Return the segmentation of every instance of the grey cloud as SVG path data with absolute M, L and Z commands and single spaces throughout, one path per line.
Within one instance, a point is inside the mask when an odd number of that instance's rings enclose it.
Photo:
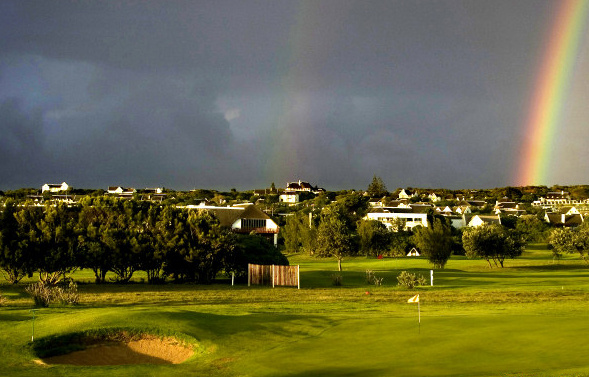
M 11 181 L 20 186 L 42 178 L 57 181 L 72 179 L 71 185 L 92 187 L 113 184 L 142 186 L 164 185 L 185 189 L 194 187 L 249 188 L 301 178 L 331 189 L 365 187 L 376 173 L 390 186 L 497 186 L 510 184 L 511 170 L 533 83 L 533 74 L 555 4 L 549 0 L 476 2 L 468 1 L 252 1 L 200 1 L 84 2 L 6 1 L 0 2 L 0 97 L 3 119 L 13 119 L 10 126 L 3 122 L 0 143 L 4 172 L 14 172 L 26 155 L 29 167 Z M 581 128 L 584 110 L 576 113 L 571 131 Z M 585 103 L 577 94 L 570 103 Z

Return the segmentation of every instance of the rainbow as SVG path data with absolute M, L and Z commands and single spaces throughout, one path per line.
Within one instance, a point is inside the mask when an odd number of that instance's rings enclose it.
M 262 157 L 263 175 L 269 180 L 281 179 L 285 181 L 306 177 L 311 180 L 318 174 L 312 164 L 301 154 L 309 140 L 308 135 L 313 126 L 314 101 L 318 100 L 316 88 L 320 88 L 323 79 L 320 71 L 332 50 L 332 45 L 340 37 L 340 29 L 344 27 L 348 8 L 354 4 L 343 3 L 339 5 L 337 14 L 331 14 L 328 21 L 322 16 L 326 14 L 325 4 L 311 0 L 305 0 L 294 3 L 294 21 L 290 28 L 288 41 L 281 54 L 279 89 L 275 91 L 273 101 L 277 105 L 273 113 L 268 116 L 267 125 L 271 147 Z M 318 28 L 322 31 L 321 38 L 316 37 Z
M 562 111 L 573 75 L 581 38 L 583 37 L 589 10 L 589 0 L 563 0 L 553 3 L 558 5 L 557 14 L 550 28 L 535 86 L 528 112 L 528 118 L 524 127 L 524 142 L 520 151 L 519 164 L 516 174 L 515 181 L 520 185 L 535 185 L 546 184 L 549 178 L 555 133 L 560 124 Z

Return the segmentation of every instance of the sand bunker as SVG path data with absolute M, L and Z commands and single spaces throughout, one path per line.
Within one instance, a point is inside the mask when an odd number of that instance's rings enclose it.
M 71 353 L 42 359 L 45 364 L 93 365 L 114 365 L 137 364 L 178 364 L 188 359 L 194 353 L 192 348 L 183 345 L 173 338 L 167 338 L 163 339 L 149 336 L 146 336 L 141 339 L 124 342 L 115 342 L 103 343 L 91 345 L 83 350 L 77 351 Z

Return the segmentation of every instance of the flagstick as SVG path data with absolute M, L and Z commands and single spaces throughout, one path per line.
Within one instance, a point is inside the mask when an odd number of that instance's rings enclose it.
M 420 303 L 418 300 L 418 334 L 420 334 Z

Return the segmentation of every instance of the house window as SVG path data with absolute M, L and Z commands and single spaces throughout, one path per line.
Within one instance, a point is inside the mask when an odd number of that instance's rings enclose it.
M 266 220 L 264 219 L 242 219 L 242 228 L 249 228 L 247 229 L 256 228 L 265 228 L 266 226 Z

